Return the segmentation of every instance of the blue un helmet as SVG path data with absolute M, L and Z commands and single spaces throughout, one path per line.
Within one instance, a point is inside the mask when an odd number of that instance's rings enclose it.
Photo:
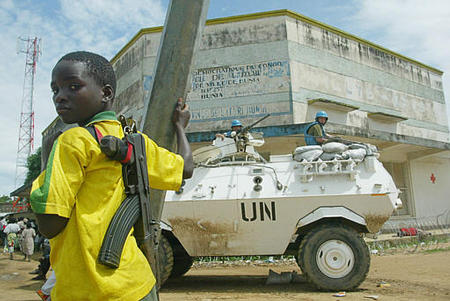
M 233 120 L 231 124 L 231 127 L 240 126 L 242 126 L 242 123 L 238 120 Z
M 323 117 L 327 119 L 328 119 L 328 116 L 326 112 L 324 111 L 320 111 L 316 113 L 316 115 L 315 120 L 317 121 L 319 117 Z

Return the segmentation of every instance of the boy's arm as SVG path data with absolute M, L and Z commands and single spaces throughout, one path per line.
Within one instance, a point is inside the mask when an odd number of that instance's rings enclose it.
M 42 142 L 51 150 L 48 160 L 48 164 L 43 165 L 46 170 L 33 183 L 30 201 L 32 208 L 35 213 L 39 231 L 43 236 L 50 239 L 61 233 L 67 224 L 72 209 L 75 205 L 75 197 L 80 186 L 83 182 L 83 175 L 82 166 L 86 165 L 86 159 L 82 152 L 85 148 L 85 144 L 75 142 L 75 139 L 79 139 L 80 133 L 85 134 L 85 130 L 75 128 L 69 133 L 59 136 L 61 133 L 47 137 L 48 139 Z
M 37 219 L 39 230 L 40 233 L 45 237 L 49 239 L 53 238 L 54 237 L 62 231 L 65 227 L 69 219 L 67 218 L 62 217 L 55 214 L 35 214 Z
M 51 239 L 63 230 L 67 223 L 68 219 L 52 214 L 36 214 L 35 213 L 40 233 L 45 237 Z M 42 140 L 41 165 L 41 171 L 46 169 L 48 159 L 54 143 L 57 138 L 62 134 L 62 131 L 59 131 L 51 135 L 44 136 Z
M 177 138 L 177 153 L 181 155 L 184 160 L 183 179 L 191 178 L 193 173 L 194 166 L 191 149 L 189 143 L 185 134 L 185 129 L 188 124 L 190 117 L 190 113 L 188 109 L 188 105 L 183 103 L 182 98 L 179 98 L 173 116 L 172 120 L 175 126 L 175 130 Z

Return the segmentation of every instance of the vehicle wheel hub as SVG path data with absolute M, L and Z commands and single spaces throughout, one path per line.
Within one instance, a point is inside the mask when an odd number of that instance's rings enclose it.
M 340 278 L 344 277 L 351 272 L 354 265 L 354 254 L 352 250 L 349 245 L 342 241 L 338 240 L 330 240 L 323 243 L 318 249 L 316 257 L 317 266 L 322 273 L 331 278 Z

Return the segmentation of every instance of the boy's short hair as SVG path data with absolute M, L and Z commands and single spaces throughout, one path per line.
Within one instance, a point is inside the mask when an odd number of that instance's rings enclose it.
M 102 87 L 108 83 L 112 88 L 115 93 L 116 87 L 116 79 L 114 71 L 111 64 L 107 59 L 100 55 L 94 53 L 83 51 L 75 51 L 77 52 L 72 52 L 65 55 L 57 62 L 64 61 L 62 60 L 71 61 L 82 62 L 86 64 L 89 75 L 93 77 L 98 84 Z

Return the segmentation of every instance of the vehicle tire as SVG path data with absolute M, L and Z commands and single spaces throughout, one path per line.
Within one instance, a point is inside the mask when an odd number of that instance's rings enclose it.
M 296 262 L 300 269 L 301 269 L 303 275 L 305 273 L 304 270 L 303 262 L 301 261 L 302 255 L 299 255 L 302 253 L 301 244 L 299 247 L 298 254 L 295 258 Z
M 174 247 L 174 262 L 170 278 L 174 278 L 183 276 L 184 274 L 188 272 L 191 267 L 193 263 L 193 259 L 187 253 L 184 249 L 184 248 L 178 245 Z
M 369 270 L 370 262 L 370 254 L 367 246 L 362 238 L 355 230 L 350 227 L 339 224 L 324 224 L 312 230 L 305 236 L 300 245 L 298 255 L 298 261 L 303 273 L 308 280 L 310 282 L 320 290 L 334 291 L 347 290 L 352 290 L 359 286 L 365 279 Z
M 158 248 L 159 264 L 159 277 L 160 282 L 158 286 L 160 287 L 166 282 L 170 275 L 171 275 L 174 263 L 174 259 L 173 252 L 172 248 L 167 238 L 163 235 L 161 235 L 161 236 Z

